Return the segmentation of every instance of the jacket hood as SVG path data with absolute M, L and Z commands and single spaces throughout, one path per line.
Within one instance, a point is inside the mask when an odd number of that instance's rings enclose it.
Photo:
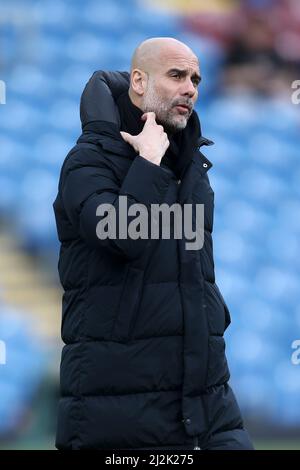
M 115 72 L 95 71 L 85 87 L 81 97 L 80 106 L 80 116 L 83 131 L 93 128 L 101 130 L 102 124 L 107 123 L 116 127 L 120 127 L 120 119 L 118 110 L 114 100 L 121 94 L 129 88 L 130 80 L 130 76 L 128 72 Z

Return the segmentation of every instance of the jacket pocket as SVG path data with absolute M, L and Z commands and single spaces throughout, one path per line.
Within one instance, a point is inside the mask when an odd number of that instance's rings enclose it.
M 218 336 L 212 335 L 209 337 L 208 348 L 208 364 L 206 380 L 206 387 L 209 387 L 227 382 L 230 378 L 230 374 L 226 357 L 225 352 L 225 342 L 223 336 Z
M 205 303 L 207 319 L 208 321 L 209 333 L 213 335 L 223 335 L 226 329 L 230 322 L 230 314 L 222 295 L 221 294 L 218 287 L 215 283 L 206 283 L 205 298 Z
M 121 294 L 116 316 L 114 322 L 112 330 L 111 339 L 122 342 L 127 342 L 132 336 L 137 312 L 141 298 L 144 272 L 142 270 L 129 266 L 125 278 L 123 288 Z
M 224 310 L 224 331 L 225 331 L 231 322 L 231 319 L 230 312 L 224 299 L 216 283 L 215 282 L 214 286 L 222 302 Z
M 224 332 L 230 324 L 231 323 L 231 319 L 230 312 L 228 308 L 226 303 L 224 302 L 225 319 L 225 323 Z

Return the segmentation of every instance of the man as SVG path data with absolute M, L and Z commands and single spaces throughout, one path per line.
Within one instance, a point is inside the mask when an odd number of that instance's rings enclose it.
M 223 334 L 230 321 L 229 311 L 215 282 L 212 246 L 213 200 L 214 196 L 206 173 L 212 165 L 199 150 L 200 145 L 213 143 L 202 137 L 198 117 L 193 108 L 197 98 L 200 78 L 198 59 L 186 45 L 172 38 L 153 38 L 140 43 L 133 56 L 130 76 L 125 72 L 96 72 L 87 84 L 81 99 L 81 116 L 83 133 L 63 164 L 57 197 L 54 203 L 58 234 L 61 244 L 59 267 L 60 279 L 65 291 L 63 299 L 62 337 L 65 345 L 62 352 L 61 371 L 61 397 L 59 405 L 56 445 L 58 449 L 251 449 L 252 445 L 244 428 L 239 408 L 228 382 L 230 376 L 225 356 Z M 116 213 L 117 230 L 125 220 L 129 229 L 136 203 L 149 208 L 156 203 L 170 206 L 175 203 L 194 206 L 204 203 L 204 245 L 199 249 L 186 249 L 187 237 L 131 237 L 116 230 L 116 236 L 102 236 L 109 214 Z M 127 211 L 124 215 L 124 197 Z

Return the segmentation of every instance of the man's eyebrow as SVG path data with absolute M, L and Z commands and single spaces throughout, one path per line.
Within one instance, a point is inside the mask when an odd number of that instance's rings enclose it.
M 182 76 L 186 76 L 188 74 L 188 70 L 184 69 L 172 68 L 167 71 L 167 75 L 168 74 L 176 73 Z M 198 73 L 194 72 L 192 75 L 192 78 L 196 78 L 200 82 L 202 78 Z

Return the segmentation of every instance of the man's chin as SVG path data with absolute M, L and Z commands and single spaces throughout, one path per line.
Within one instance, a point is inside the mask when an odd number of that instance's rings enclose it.
M 178 119 L 174 120 L 174 121 L 171 125 L 173 128 L 175 132 L 181 131 L 182 130 L 186 127 L 188 119 L 184 118 L 180 119 Z
M 157 123 L 162 125 L 163 126 L 165 131 L 169 134 L 173 134 L 182 130 L 186 127 L 188 120 L 187 118 L 180 116 L 181 117 L 178 116 L 171 120 L 172 119 L 165 120 L 161 120 L 158 118 L 156 119 Z

